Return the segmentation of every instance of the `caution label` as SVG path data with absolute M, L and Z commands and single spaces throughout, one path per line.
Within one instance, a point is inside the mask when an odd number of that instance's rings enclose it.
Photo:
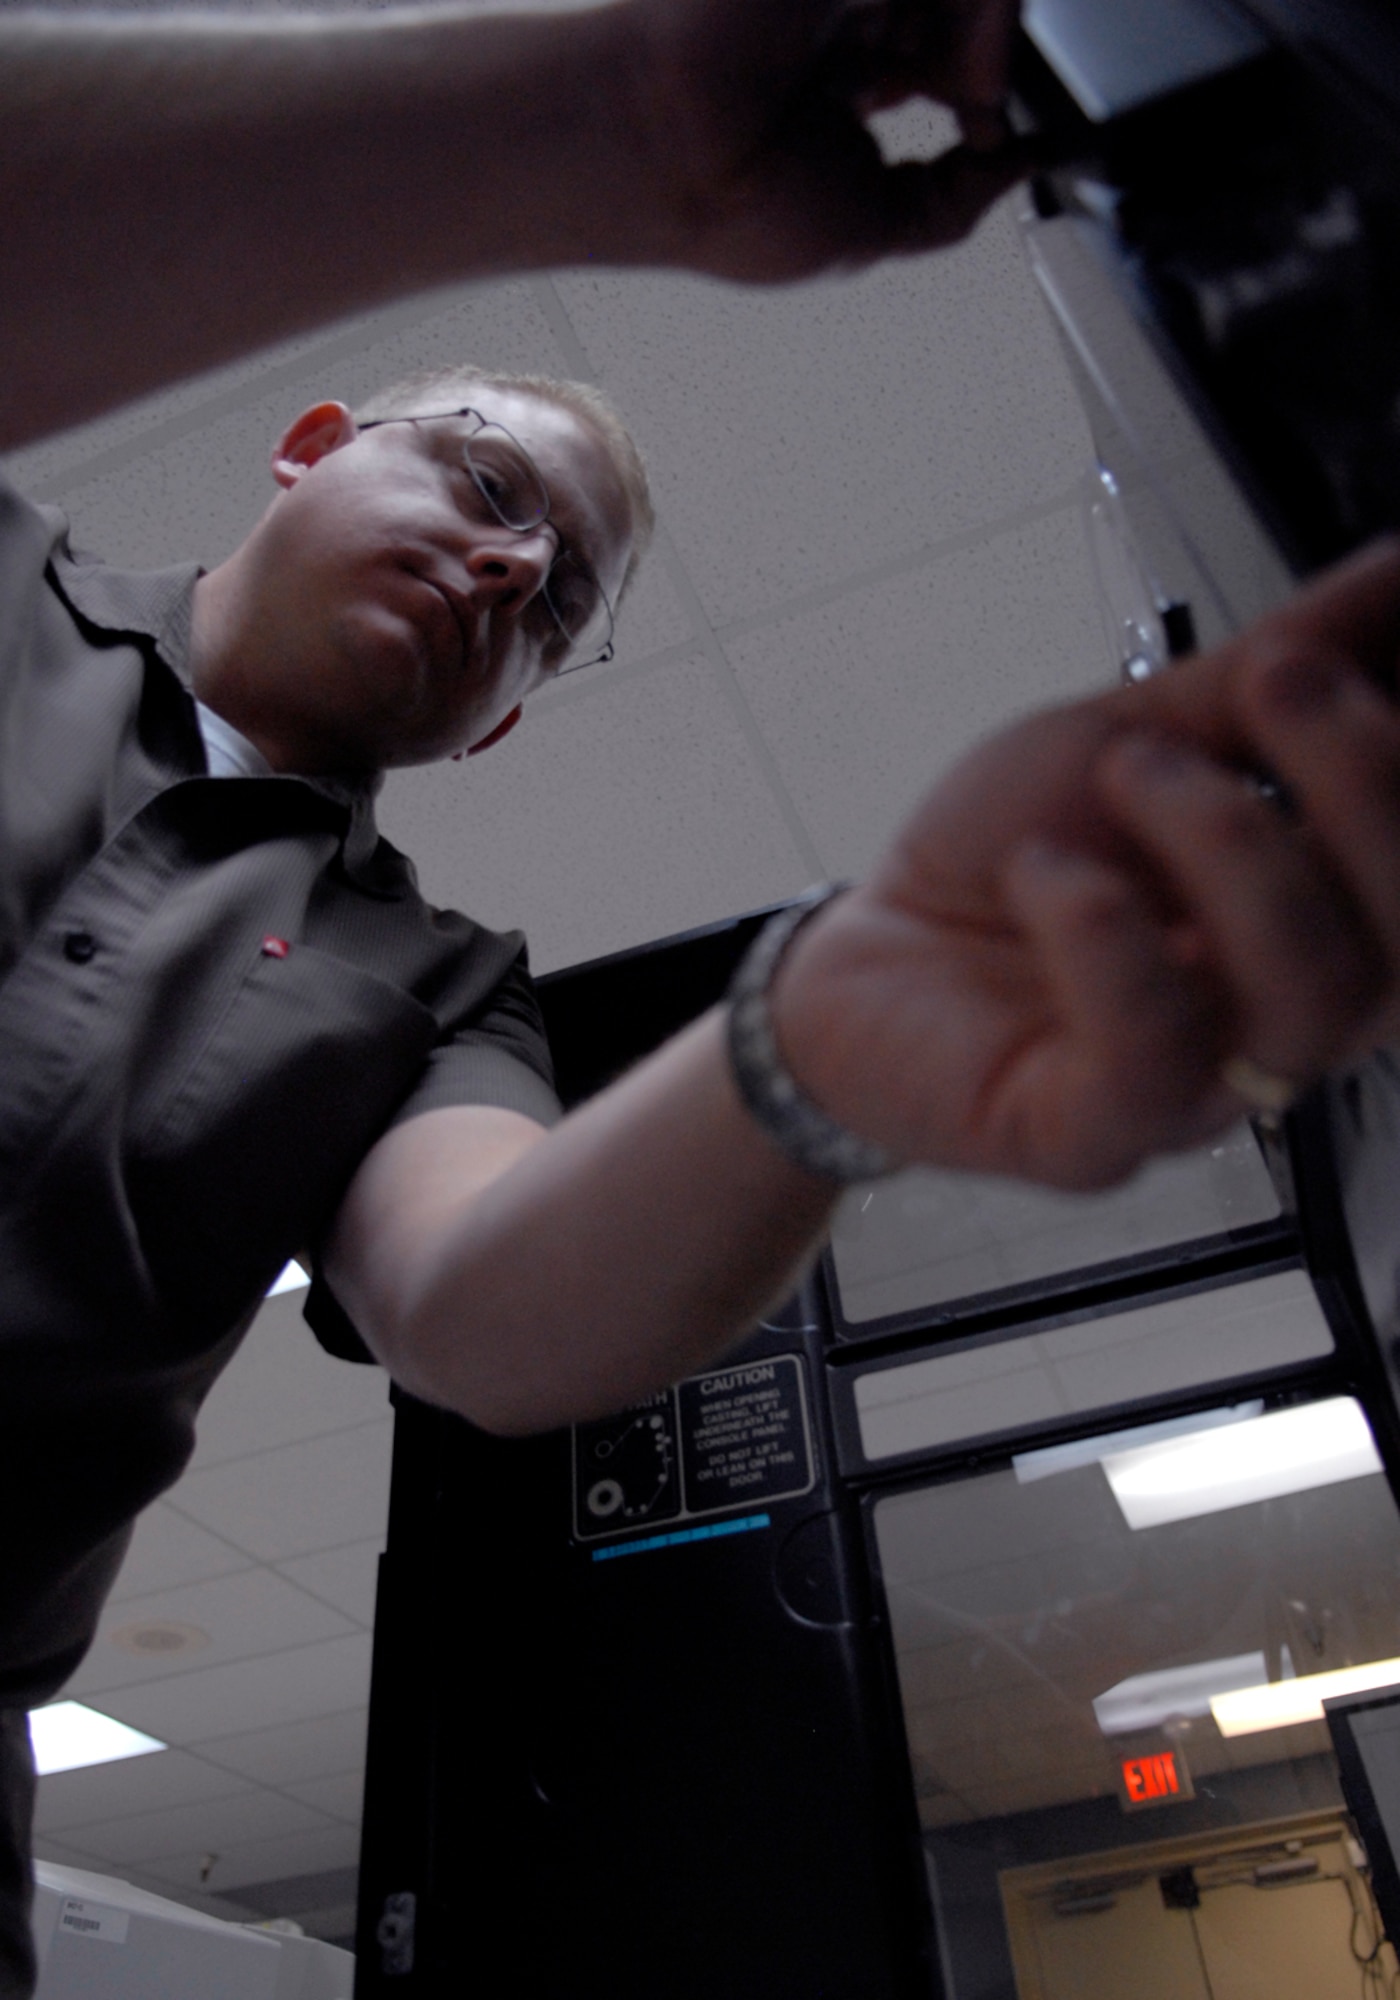
M 687 1511 L 694 1514 L 801 1494 L 812 1488 L 814 1473 L 801 1363 L 795 1356 L 777 1356 L 690 1379 L 678 1386 L 683 1484 Z
M 682 1511 L 676 1433 L 675 1390 L 668 1390 L 614 1417 L 574 1427 L 574 1499 L 575 1533 L 581 1540 L 681 1517 Z
M 676 1523 L 808 1492 L 816 1481 L 802 1357 L 787 1354 L 739 1364 L 690 1379 L 614 1417 L 573 1427 L 574 1531 L 577 1540 L 588 1541 L 662 1523 Z

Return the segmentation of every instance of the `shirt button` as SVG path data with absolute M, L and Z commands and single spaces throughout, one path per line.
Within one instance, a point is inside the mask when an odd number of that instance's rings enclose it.
M 83 930 L 75 930 L 67 934 L 63 941 L 63 953 L 69 961 L 79 965 L 88 963 L 94 956 L 98 948 L 96 939 L 88 932 Z

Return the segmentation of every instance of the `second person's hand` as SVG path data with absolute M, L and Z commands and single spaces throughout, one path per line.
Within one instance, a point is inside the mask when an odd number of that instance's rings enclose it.
M 1150 682 L 1028 719 L 978 748 L 917 809 L 871 877 L 798 935 L 773 996 L 779 1038 L 797 1077 L 830 1114 L 900 1157 L 1090 1188 L 1118 1180 L 1151 1154 L 1202 1141 L 1246 1108 L 1231 1080 L 1240 1059 L 1288 1089 L 1400 1031 L 1400 716 L 1379 688 L 1400 659 L 1400 545 L 1384 544 L 1341 568 L 1229 645 Z M 1256 773 L 1276 773 L 1293 801 L 1287 813 L 1261 790 Z

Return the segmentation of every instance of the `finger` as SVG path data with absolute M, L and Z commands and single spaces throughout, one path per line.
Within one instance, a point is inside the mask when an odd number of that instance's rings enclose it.
M 1008 91 L 1012 48 L 1019 12 L 1019 0 L 973 0 L 952 9 L 952 46 L 945 70 L 949 101 L 959 106 L 992 108 L 1002 104 Z
M 1135 726 L 1174 728 L 1221 754 L 1249 754 L 1251 716 L 1240 707 L 1244 682 L 1274 661 L 1307 656 L 1349 665 L 1388 688 L 1394 686 L 1400 655 L 1400 537 L 1383 538 L 1317 578 L 1287 604 L 1205 656 L 1181 662 L 1170 671 L 1109 697 L 1109 706 L 1123 720 Z
M 976 105 L 958 106 L 958 123 L 963 140 L 973 151 L 984 154 L 995 154 L 1012 143 L 1013 135 L 1005 113 L 998 107 L 987 107 Z
M 871 253 L 912 253 L 951 245 L 968 235 L 991 206 L 1029 171 L 1028 150 L 1016 143 L 991 152 L 962 143 L 929 162 L 905 162 L 885 169 L 878 192 L 883 243 Z
M 1298 812 L 1328 855 L 1366 919 L 1386 962 L 1385 1015 L 1374 1024 L 1378 1036 L 1400 1030 L 1400 713 L 1371 683 L 1322 659 L 1281 652 L 1245 671 L 1240 699 L 1265 762 L 1284 782 Z
M 1180 744 L 1133 735 L 1108 747 L 1097 768 L 1099 789 L 1110 809 L 1161 870 L 1230 996 L 1234 1018 L 1232 1053 L 1247 1056 L 1267 1070 L 1301 1081 L 1325 1070 L 1350 1052 L 1386 986 L 1385 959 L 1344 883 L 1307 829 L 1289 822 L 1250 782 Z
M 925 95 L 958 110 L 991 110 L 1003 104 L 1008 89 L 1012 47 L 1018 12 L 1017 0 L 882 0 L 871 0 L 846 10 L 832 39 L 830 81 L 839 85 L 856 81 L 861 92 L 891 104 L 913 95 Z
M 872 136 L 850 109 L 825 99 L 789 115 L 774 151 L 757 163 L 712 218 L 713 249 L 692 246 L 690 261 L 732 278 L 765 280 L 802 275 L 837 265 L 858 267 L 890 254 L 912 254 L 959 241 L 1025 169 L 1018 150 L 995 156 L 979 155 L 966 146 L 954 147 L 933 162 L 886 165 Z
M 1243 658 L 1265 658 L 1273 647 L 1324 650 L 1328 655 L 1352 661 L 1364 672 L 1391 685 L 1400 656 L 1400 538 L 1389 535 L 1313 580 L 1296 598 L 1243 635 L 1236 645 Z
M 1009 863 L 1004 883 L 1008 904 L 1036 949 L 1057 1030 L 1032 1039 L 998 1079 L 1003 1118 L 1015 1121 L 1016 1131 L 1003 1135 L 1029 1164 L 1023 1169 L 1068 1186 L 1099 1187 L 1121 1178 L 1153 1152 L 1199 1142 L 1239 1113 L 1219 1075 L 1220 1061 L 1228 1048 L 1229 1016 L 1207 977 L 1181 961 L 1151 899 L 1120 870 L 1037 841 L 1020 848 Z

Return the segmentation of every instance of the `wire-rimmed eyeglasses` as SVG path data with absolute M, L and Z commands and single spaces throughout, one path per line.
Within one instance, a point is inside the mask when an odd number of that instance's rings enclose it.
M 540 597 L 569 649 L 555 670 L 558 676 L 613 659 L 614 613 L 593 568 L 560 541 L 550 513 L 551 501 L 544 479 L 528 451 L 505 427 L 490 421 L 470 407 L 367 420 L 357 425 L 360 432 L 394 423 L 422 423 L 465 420 L 473 427 L 460 439 L 464 466 L 494 519 L 513 533 L 527 533 L 546 525 L 554 529 L 558 551 L 541 586 Z

